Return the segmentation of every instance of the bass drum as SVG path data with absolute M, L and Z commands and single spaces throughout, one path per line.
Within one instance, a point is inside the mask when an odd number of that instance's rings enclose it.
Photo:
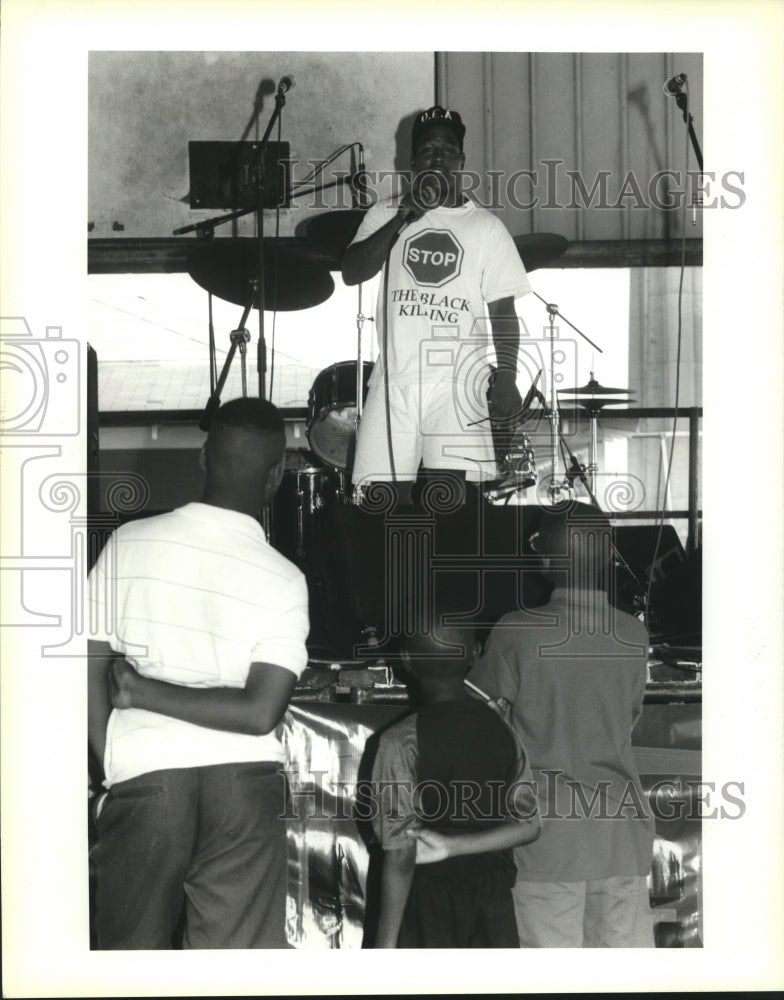
M 324 370 L 315 379 L 309 395 L 307 436 L 311 449 L 321 460 L 334 469 L 341 470 L 350 470 L 353 460 L 356 437 L 357 413 L 357 361 L 344 361 L 335 364 Z M 362 379 L 362 401 L 366 399 L 369 379 L 374 365 L 370 362 L 363 362 Z
M 292 461 L 288 460 L 279 489 L 273 499 L 270 510 L 269 541 L 272 546 L 301 568 L 314 563 L 320 555 L 320 546 L 323 542 L 323 522 L 325 509 L 331 504 L 339 501 L 342 496 L 344 486 L 342 473 L 310 464 L 304 456 Z

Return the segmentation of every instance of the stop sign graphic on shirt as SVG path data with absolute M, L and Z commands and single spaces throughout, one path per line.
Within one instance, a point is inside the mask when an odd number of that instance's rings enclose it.
M 405 243 L 403 251 L 403 265 L 419 285 L 434 287 L 440 287 L 460 273 L 463 255 L 463 249 L 452 233 L 446 230 L 427 229 L 410 237 Z

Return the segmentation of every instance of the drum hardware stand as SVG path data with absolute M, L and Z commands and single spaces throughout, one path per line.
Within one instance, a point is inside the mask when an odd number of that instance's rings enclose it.
M 572 484 L 568 477 L 565 481 L 558 482 L 556 478 L 556 471 L 558 464 L 558 447 L 561 436 L 559 407 L 555 382 L 555 319 L 557 315 L 598 351 L 603 354 L 602 349 L 561 314 L 556 304 L 547 302 L 543 297 L 534 292 L 535 296 L 543 302 L 547 310 L 549 318 L 550 362 L 550 401 L 549 414 L 551 433 L 552 476 L 548 490 L 551 502 L 554 506 L 563 499 L 573 499 L 573 491 Z
M 566 472 L 566 476 L 571 485 L 575 479 L 579 479 L 583 485 L 593 506 L 598 510 L 602 510 L 585 474 L 587 468 L 580 463 L 565 441 L 561 436 L 561 442 L 569 458 L 569 468 Z M 647 589 L 620 552 L 614 540 L 611 540 L 611 547 L 616 561 L 628 574 L 637 589 L 634 597 L 640 597 L 646 593 Z
M 374 322 L 373 317 L 364 315 L 362 307 L 362 283 L 358 284 L 358 311 L 356 319 L 357 331 L 357 366 L 356 389 L 356 404 L 355 435 L 358 434 L 358 429 L 364 405 L 363 394 L 363 382 L 364 376 L 362 354 L 362 341 L 364 322 Z
M 599 409 L 591 406 L 588 410 L 590 427 L 589 450 L 589 459 L 587 470 L 590 482 L 590 492 L 593 494 L 596 488 L 596 477 L 598 470 L 597 456 L 598 454 L 598 421 Z M 591 380 L 594 380 L 594 372 L 591 370 Z
M 492 503 L 503 499 L 507 504 L 513 495 L 536 485 L 538 477 L 536 469 L 535 457 L 529 438 L 521 432 L 519 445 L 515 446 L 515 431 L 510 435 L 508 448 L 500 464 L 504 467 L 506 474 L 495 488 L 487 491 L 486 496 Z M 544 370 L 540 368 L 521 404 L 519 425 L 521 429 L 529 418 L 530 405 L 535 398 L 546 407 L 546 399 L 536 387 Z M 487 417 L 467 425 L 474 426 L 483 422 Z
M 242 396 L 247 397 L 247 377 L 246 366 L 247 344 L 250 340 L 250 332 L 244 327 L 256 296 L 256 283 L 254 279 L 248 301 L 244 309 L 238 328 L 232 331 L 230 335 L 231 345 L 216 385 L 212 389 L 211 395 L 207 403 L 199 426 L 202 431 L 208 431 L 215 412 L 220 406 L 220 397 L 227 378 L 233 358 L 238 348 L 240 353 L 242 388 Z M 214 338 L 211 336 L 210 353 L 210 360 L 211 380 L 216 367 Z
M 362 282 L 358 286 L 358 310 L 356 319 L 357 333 L 357 361 L 355 394 L 356 406 L 354 438 L 355 446 L 358 439 L 360 423 L 364 406 L 363 392 L 364 376 L 364 363 L 362 357 L 362 345 L 363 331 L 365 322 L 374 322 L 374 318 L 363 313 L 362 300 Z M 361 498 L 361 488 L 354 486 L 353 491 L 353 502 L 359 505 Z
M 568 392 L 574 392 L 586 398 L 575 398 L 575 404 L 588 413 L 590 424 L 589 451 L 589 460 L 586 469 L 589 475 L 591 490 L 595 492 L 598 467 L 598 418 L 603 407 L 613 402 L 627 403 L 632 400 L 620 398 L 624 395 L 632 395 L 631 390 L 603 387 L 596 380 L 592 368 L 589 383 L 576 390 L 561 390 Z M 602 397 L 602 391 L 613 395 L 612 399 Z

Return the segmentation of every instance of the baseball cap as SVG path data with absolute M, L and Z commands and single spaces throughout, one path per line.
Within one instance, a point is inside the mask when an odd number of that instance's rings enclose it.
M 447 110 L 438 104 L 416 115 L 412 130 L 412 152 L 416 152 L 424 137 L 430 129 L 436 126 L 448 127 L 452 130 L 462 150 L 464 136 L 466 131 L 459 112 Z

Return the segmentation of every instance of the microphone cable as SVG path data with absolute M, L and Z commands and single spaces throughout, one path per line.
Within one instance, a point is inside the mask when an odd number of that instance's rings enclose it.
M 391 425 L 391 411 L 389 389 L 388 351 L 388 335 L 389 317 L 388 286 L 391 255 L 400 234 L 398 232 L 391 241 L 387 254 L 384 267 L 382 302 L 383 329 L 381 340 L 381 353 L 383 361 L 385 413 L 387 446 L 391 477 L 391 481 L 395 486 L 398 482 L 395 467 Z
M 274 262 L 273 273 L 273 285 L 276 307 L 272 315 L 272 332 L 270 349 L 269 378 L 268 399 L 272 401 L 275 370 L 275 352 L 277 305 L 277 288 L 279 273 L 278 267 L 279 263 L 277 251 L 273 257 Z M 275 212 L 275 240 L 279 239 L 280 233 L 280 204 L 278 199 Z M 280 115 L 277 124 L 277 141 L 280 146 L 282 136 L 281 121 Z

